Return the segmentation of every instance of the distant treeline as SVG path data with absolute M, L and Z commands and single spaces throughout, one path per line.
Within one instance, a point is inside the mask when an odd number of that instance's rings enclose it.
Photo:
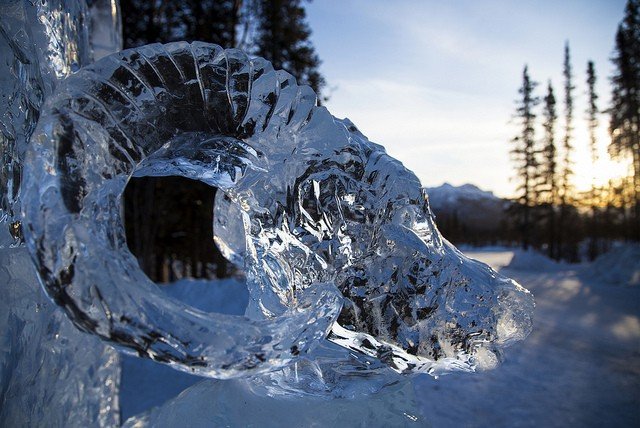
M 265 58 L 273 64 L 274 68 L 288 71 L 302 84 L 309 84 L 320 97 L 326 82 L 318 70 L 320 61 L 310 40 L 310 33 L 302 0 L 121 0 L 125 49 L 150 43 L 178 41 L 203 41 L 217 44 L 225 48 L 239 47 L 251 54 Z M 169 282 L 184 276 L 199 278 L 222 277 L 234 271 L 215 247 L 213 240 L 212 215 L 213 200 L 216 190 L 204 184 L 176 177 L 158 178 L 132 178 L 124 194 L 125 207 L 124 213 L 128 245 L 147 275 L 156 282 Z
M 554 254 L 556 259 L 575 262 L 591 259 L 609 250 L 615 242 L 631 241 L 630 231 L 633 226 L 633 213 L 628 206 L 611 202 L 602 207 L 598 207 L 594 225 L 593 211 L 572 205 L 566 206 L 567 228 L 563 249 L 558 249 L 556 240 L 556 248 L 551 248 L 549 239 L 550 217 L 549 213 L 553 208 L 555 218 L 559 217 L 560 207 L 541 204 L 530 208 L 535 229 L 528 231 L 528 248 L 535 248 L 549 255 Z M 498 245 L 505 246 L 522 246 L 523 224 L 519 215 L 523 208 L 513 203 L 490 225 L 479 225 L 473 222 L 469 222 L 461 212 L 455 209 L 441 211 L 434 210 L 439 230 L 448 240 L 457 245 L 464 244 L 474 246 Z M 559 252 L 562 256 L 558 257 Z
M 611 241 L 620 239 L 640 241 L 640 0 L 628 0 L 624 17 L 617 30 L 612 61 L 616 70 L 610 78 L 612 93 L 611 105 L 603 110 L 598 105 L 598 96 L 595 91 L 596 76 L 594 62 L 588 61 L 585 78 L 588 106 L 585 112 L 589 134 L 588 144 L 591 151 L 594 177 L 598 175 L 596 164 L 598 157 L 596 131 L 601 113 L 608 114 L 610 142 L 607 151 L 613 159 L 630 159 L 629 177 L 610 181 L 607 186 L 593 186 L 589 192 L 577 193 L 573 185 L 573 155 L 576 142 L 574 136 L 574 98 L 575 86 L 569 44 L 565 45 L 563 71 L 562 109 L 559 113 L 551 80 L 547 85 L 545 95 L 541 98 L 536 95 L 537 82 L 530 78 L 528 67 L 524 67 L 515 117 L 520 129 L 512 141 L 512 154 L 518 182 L 517 196 L 509 209 L 509 225 L 515 239 L 526 249 L 530 247 L 541 249 L 555 260 L 579 261 L 579 245 L 587 241 L 589 258 L 593 259 L 608 248 Z M 542 138 L 536 136 L 537 129 L 542 129 Z

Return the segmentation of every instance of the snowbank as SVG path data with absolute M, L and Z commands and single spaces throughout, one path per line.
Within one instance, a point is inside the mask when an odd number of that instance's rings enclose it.
M 507 267 L 510 269 L 526 271 L 535 271 L 539 272 L 554 271 L 560 269 L 563 265 L 534 250 L 515 250 L 514 255 Z
M 640 286 L 640 244 L 624 244 L 613 249 L 597 258 L 587 270 L 588 274 L 602 282 L 616 285 L 627 286 Z

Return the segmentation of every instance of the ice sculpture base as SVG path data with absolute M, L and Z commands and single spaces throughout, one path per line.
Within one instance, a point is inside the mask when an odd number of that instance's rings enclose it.
M 116 426 L 119 422 L 119 406 L 117 397 L 120 375 L 119 357 L 116 351 L 95 337 L 78 331 L 67 318 L 61 309 L 48 298 L 40 287 L 32 262 L 24 246 L 11 246 L 12 241 L 5 224 L 0 223 L 0 311 L 0 426 Z
M 425 421 L 417 407 L 412 383 L 408 382 L 388 388 L 378 394 L 355 399 L 326 399 L 309 396 L 282 396 L 272 397 L 264 395 L 252 388 L 250 380 L 231 380 L 227 381 L 205 380 L 184 391 L 178 396 L 164 405 L 141 415 L 129 419 L 125 422 L 124 427 L 171 427 L 184 425 L 187 420 L 190 427 L 228 426 L 267 427 L 302 426 L 425 426 Z

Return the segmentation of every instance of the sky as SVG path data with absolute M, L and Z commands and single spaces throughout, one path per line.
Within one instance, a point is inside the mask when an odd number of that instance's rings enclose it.
M 563 88 L 562 67 L 565 42 L 569 42 L 574 76 L 575 184 L 578 189 L 588 190 L 595 170 L 599 182 L 625 174 L 625 165 L 610 162 L 606 153 L 608 116 L 600 116 L 599 142 L 600 160 L 595 169 L 591 165 L 586 124 L 586 69 L 588 59 L 595 62 L 600 109 L 607 108 L 610 97 L 609 78 L 614 71 L 610 61 L 616 29 L 624 14 L 625 0 L 541 1 L 475 0 L 438 1 L 380 0 L 316 0 L 307 5 L 307 18 L 312 31 L 311 39 L 322 62 L 320 70 L 328 82 L 326 107 L 337 118 L 349 117 L 369 139 L 386 147 L 387 151 L 416 173 L 424 186 L 436 186 L 446 182 L 455 185 L 471 183 L 504 197 L 513 196 L 515 187 L 513 163 L 509 159 L 510 141 L 519 131 L 512 118 L 525 63 L 532 78 L 540 83 L 536 95 L 545 96 L 548 79 L 552 81 L 561 114 Z

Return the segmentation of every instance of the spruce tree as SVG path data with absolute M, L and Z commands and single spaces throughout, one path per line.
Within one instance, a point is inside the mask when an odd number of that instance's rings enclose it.
M 595 181 L 595 177 L 596 163 L 598 159 L 597 142 L 596 132 L 598 125 L 598 112 L 597 101 L 598 97 L 595 90 L 596 78 L 594 65 L 593 61 L 588 61 L 587 68 L 587 89 L 588 103 L 586 111 L 586 115 L 589 135 L 589 146 L 591 154 L 592 166 L 592 181 L 590 197 L 591 212 L 592 210 L 590 229 L 589 258 L 593 260 L 598 256 L 598 221 L 597 217 L 598 213 L 597 192 Z
M 589 136 L 589 146 L 591 154 L 592 166 L 595 166 L 598 159 L 596 130 L 598 126 L 598 116 L 599 110 L 597 106 L 598 95 L 595 90 L 595 86 L 597 79 L 595 73 L 595 69 L 593 61 L 588 61 L 587 68 L 587 89 L 588 103 L 586 111 Z M 595 179 L 595 174 L 593 178 Z
M 539 100 L 533 93 L 538 83 L 530 79 L 526 64 L 523 71 L 522 84 L 519 90 L 520 98 L 516 101 L 517 105 L 515 117 L 519 123 L 520 130 L 517 136 L 512 139 L 514 146 L 511 153 L 514 160 L 517 177 L 519 183 L 516 190 L 517 196 L 512 209 L 516 217 L 520 232 L 522 246 L 525 250 L 529 248 L 534 232 L 533 209 L 536 203 L 536 181 L 538 164 L 535 143 L 535 115 L 534 110 Z
M 558 230 L 558 247 L 560 258 L 564 258 L 574 261 L 577 256 L 577 243 L 573 242 L 569 242 L 572 235 L 569 230 L 568 224 L 571 208 L 570 210 L 572 187 L 571 181 L 573 174 L 571 157 L 573 150 L 573 92 L 575 88 L 573 84 L 573 76 L 570 58 L 570 51 L 568 42 L 566 42 L 564 52 L 563 72 L 564 82 L 564 123 L 563 154 L 560 175 L 560 210 Z
M 321 99 L 321 90 L 325 85 L 325 81 L 318 69 L 320 61 L 310 40 L 311 32 L 307 23 L 305 10 L 300 0 L 256 0 L 258 7 L 257 37 L 255 41 L 255 53 L 270 61 L 276 69 L 284 69 L 296 77 L 298 83 L 310 85 Z
M 632 163 L 632 192 L 634 199 L 632 203 L 634 208 L 633 223 L 629 236 L 636 241 L 640 241 L 640 0 L 628 0 L 625 10 L 625 15 L 617 30 L 614 54 L 612 60 L 615 67 L 615 72 L 611 78 L 612 88 L 612 95 L 609 130 L 611 137 L 609 152 L 613 158 L 631 157 Z
M 557 222 L 555 209 L 558 202 L 557 157 L 557 152 L 555 140 L 556 126 L 557 120 L 556 101 L 551 81 L 549 81 L 543 107 L 543 121 L 544 135 L 542 153 L 542 157 L 541 180 L 543 184 L 544 198 L 543 198 L 546 208 L 546 227 L 547 255 L 551 258 L 558 259 L 557 238 Z
M 561 178 L 561 203 L 566 204 L 570 202 L 571 184 L 571 180 L 573 175 L 571 155 L 574 149 L 573 144 L 573 92 L 574 90 L 572 68 L 570 58 L 570 51 L 568 41 L 565 46 L 563 67 L 564 85 L 564 121 L 563 154 Z
M 594 168 L 594 174 L 592 178 L 592 187 L 595 187 L 595 165 L 598 160 L 598 141 L 596 136 L 596 132 L 598 128 L 598 115 L 599 111 L 597 103 L 598 99 L 598 95 L 596 92 L 596 73 L 593 61 L 589 61 L 587 64 L 587 93 L 588 101 L 586 113 L 587 117 L 587 127 L 589 131 L 589 150 L 591 153 L 591 163 Z

